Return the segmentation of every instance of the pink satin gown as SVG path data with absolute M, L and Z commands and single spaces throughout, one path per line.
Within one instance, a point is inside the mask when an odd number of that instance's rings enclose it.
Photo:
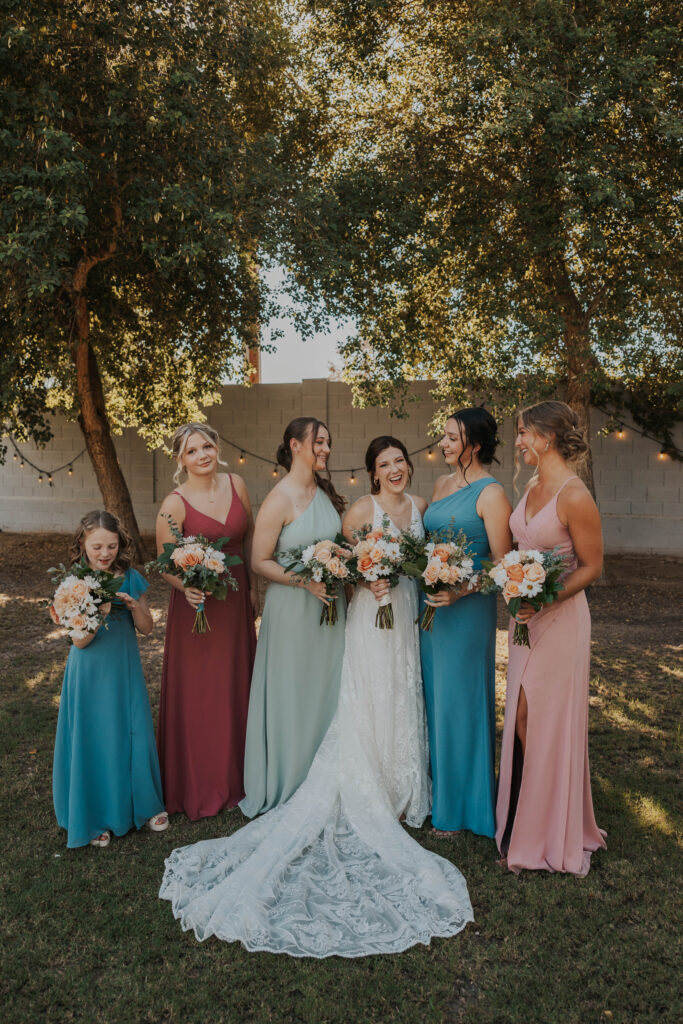
M 596 824 L 592 800 L 588 753 L 588 710 L 591 621 L 586 597 L 583 591 L 562 602 L 551 604 L 529 622 L 530 648 L 512 644 L 513 622 L 510 628 L 507 692 L 496 815 L 496 841 L 511 870 L 542 869 L 584 876 L 589 872 L 591 852 L 605 847 L 605 834 Z M 570 572 L 577 564 L 570 534 L 557 515 L 557 501 L 560 491 L 526 523 L 527 493 L 511 515 L 510 526 L 519 549 L 550 550 L 557 547 L 567 560 Z M 520 690 L 523 686 L 528 704 L 526 751 L 522 765 L 519 741 L 515 742 L 515 726 Z

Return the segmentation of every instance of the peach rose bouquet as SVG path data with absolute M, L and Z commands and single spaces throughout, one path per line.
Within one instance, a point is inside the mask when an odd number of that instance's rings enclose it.
M 471 554 L 471 546 L 464 532 L 461 529 L 455 537 L 452 530 L 446 530 L 431 535 L 423 540 L 413 537 L 409 532 L 402 534 L 401 541 L 404 557 L 403 571 L 407 575 L 416 577 L 421 590 L 429 596 L 446 589 L 459 589 L 464 585 L 471 590 L 475 586 L 477 579 Z M 420 620 L 420 627 L 426 631 L 432 631 L 436 608 L 427 604 Z
M 111 603 L 124 582 L 122 577 L 108 571 L 91 569 L 84 554 L 80 560 L 68 569 L 62 564 L 56 567 L 52 567 L 47 571 L 53 574 L 52 582 L 58 584 L 52 602 L 49 606 L 49 613 L 54 623 L 67 628 L 69 640 L 85 638 L 88 634 L 93 633 L 103 624 L 105 617 L 101 610 L 102 606 Z
M 180 578 L 184 586 L 197 588 L 219 600 L 225 600 L 229 588 L 236 592 L 238 584 L 228 567 L 243 562 L 239 556 L 225 554 L 221 549 L 231 539 L 225 536 L 213 542 L 201 535 L 184 536 L 171 516 L 165 516 L 171 529 L 175 543 L 165 543 L 161 554 L 144 566 L 147 572 L 153 570 Z M 210 630 L 203 602 L 197 609 L 192 631 L 202 634 Z
M 293 578 L 304 583 L 313 582 L 324 582 L 330 601 L 328 605 L 323 604 L 319 624 L 333 626 L 339 621 L 335 597 L 338 585 L 353 582 L 352 558 L 354 553 L 341 533 L 334 540 L 323 539 L 304 547 L 293 548 L 280 553 L 279 560 L 286 572 L 292 573 Z
M 480 582 L 481 592 L 501 592 L 512 617 L 516 615 L 523 601 L 528 602 L 537 611 L 556 600 L 559 593 L 564 589 L 560 578 L 566 567 L 565 559 L 554 549 L 550 551 L 526 550 L 513 550 L 495 564 L 484 561 Z M 512 643 L 522 646 L 530 646 L 528 624 L 516 623 Z
M 353 550 L 355 559 L 356 579 L 369 583 L 384 578 L 388 580 L 390 588 L 396 586 L 400 577 L 403 558 L 400 545 L 400 536 L 393 531 L 388 517 L 384 516 L 381 528 L 372 529 L 369 525 L 354 533 L 355 544 Z M 394 616 L 390 592 L 379 602 L 375 622 L 376 627 L 383 629 L 394 629 Z

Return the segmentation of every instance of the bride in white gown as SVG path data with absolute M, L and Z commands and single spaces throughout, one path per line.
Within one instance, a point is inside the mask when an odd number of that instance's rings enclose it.
M 345 649 L 338 709 L 304 782 L 289 800 L 230 836 L 174 850 L 167 860 L 159 897 L 171 901 L 174 916 L 201 941 L 212 935 L 227 941 L 238 940 L 249 950 L 322 958 L 331 955 L 350 957 L 399 952 L 417 943 L 428 944 L 433 936 L 455 936 L 473 917 L 465 880 L 453 864 L 416 844 L 399 822 L 399 817 L 419 828 L 430 810 L 427 739 L 420 667 L 415 581 L 403 577 L 391 593 L 395 624 L 393 631 L 375 627 L 377 600 L 387 585 L 358 586 L 348 610 Z M 366 458 L 374 493 L 353 505 L 343 522 L 346 536 L 372 516 L 376 527 L 388 512 L 395 527 L 408 526 L 418 537 L 425 534 L 416 500 L 404 493 L 413 468 L 402 443 L 386 436 L 371 442 Z M 305 643 L 305 637 L 293 637 L 291 641 Z

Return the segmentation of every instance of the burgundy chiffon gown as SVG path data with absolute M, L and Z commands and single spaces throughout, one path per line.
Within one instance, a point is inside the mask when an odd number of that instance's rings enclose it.
M 229 590 L 224 602 L 208 596 L 204 607 L 211 630 L 204 634 L 192 633 L 195 613 L 181 591 L 173 589 L 170 597 L 162 675 L 158 737 L 158 749 L 166 808 L 169 813 L 184 812 L 192 820 L 217 814 L 222 808 L 235 806 L 244 797 L 243 776 L 245 741 L 250 685 L 256 641 L 246 568 L 241 563 L 230 570 L 240 585 L 237 591 Z M 247 516 L 233 484 L 231 505 L 224 523 L 198 511 L 180 494 L 187 510 L 182 532 L 185 536 L 201 534 L 213 541 L 227 535 L 231 541 L 221 550 L 244 558 L 242 542 L 247 528 Z

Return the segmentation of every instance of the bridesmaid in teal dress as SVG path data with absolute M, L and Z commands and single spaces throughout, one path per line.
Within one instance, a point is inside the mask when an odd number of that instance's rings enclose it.
M 444 590 L 427 601 L 437 609 L 432 632 L 421 632 L 421 653 L 428 725 L 433 788 L 432 823 L 436 835 L 452 835 L 463 829 L 489 837 L 495 836 L 495 660 L 496 596 L 472 592 Z M 446 529 L 463 530 L 471 543 L 476 570 L 484 558 L 499 559 L 513 547 L 508 523 L 512 508 L 503 490 L 487 470 L 494 459 L 498 442 L 496 421 L 484 408 L 462 409 L 449 417 L 440 446 L 452 472 L 436 481 L 432 502 L 425 513 L 424 524 L 429 535 Z
M 137 570 L 130 568 L 129 540 L 115 516 L 98 510 L 85 516 L 76 534 L 72 556 L 75 562 L 84 551 L 91 567 L 121 574 L 125 577 L 109 615 L 95 633 L 74 641 L 67 660 L 59 708 L 53 767 L 53 796 L 57 821 L 67 832 L 67 846 L 71 848 L 88 845 L 107 847 L 113 834 L 120 836 L 147 823 L 154 832 L 168 828 L 168 817 L 165 811 L 151 713 L 136 638 L 136 627 L 143 633 L 151 632 L 153 622 L 144 594 L 149 586 Z
M 284 550 L 323 539 L 333 539 L 340 531 L 344 502 L 333 487 L 326 471 L 331 442 L 326 426 L 313 417 L 298 417 L 288 425 L 276 459 L 288 472 L 265 499 L 257 517 L 252 548 L 252 570 L 270 581 L 260 627 L 251 686 L 247 724 L 244 782 L 245 795 L 239 806 L 250 818 L 286 801 L 303 782 L 337 707 L 344 647 L 345 599 L 342 591 L 337 596 L 338 620 L 334 626 L 319 625 L 321 605 L 329 602 L 323 583 L 297 583 L 279 562 Z

